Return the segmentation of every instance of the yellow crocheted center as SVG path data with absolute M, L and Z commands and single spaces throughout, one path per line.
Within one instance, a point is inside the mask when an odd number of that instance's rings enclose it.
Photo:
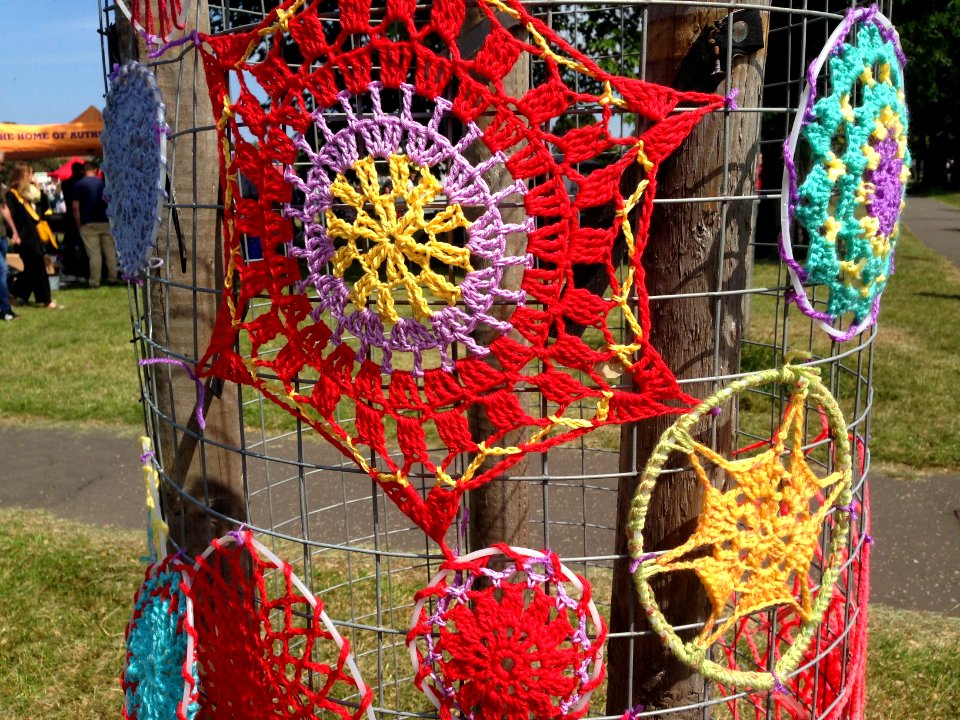
M 358 307 L 364 307 L 373 299 L 378 314 L 384 322 L 396 322 L 399 318 L 393 296 L 394 289 L 405 290 L 415 319 L 425 319 L 432 315 L 424 289 L 451 307 L 460 299 L 460 288 L 430 267 L 432 261 L 468 272 L 472 271 L 469 250 L 439 239 L 458 228 L 467 228 L 470 224 L 458 203 L 450 204 L 427 218 L 428 208 L 442 192 L 442 185 L 432 174 L 429 167 L 416 165 L 405 155 L 391 155 L 388 159 L 390 184 L 382 189 L 374 157 L 364 157 L 351 166 L 357 182 L 353 183 L 340 173 L 330 187 L 335 201 L 351 209 L 355 218 L 351 221 L 345 220 L 332 210 L 326 210 L 327 235 L 339 246 L 331 260 L 333 274 L 341 279 L 355 262 L 362 268 L 362 276 L 352 285 L 351 300 Z
M 792 606 L 804 622 L 810 618 L 812 602 L 807 578 L 824 521 L 842 488 L 840 470 L 820 480 L 806 462 L 802 446 L 807 391 L 801 390 L 794 394 L 771 448 L 756 456 L 730 461 L 688 437 L 690 461 L 704 489 L 703 506 L 696 531 L 684 544 L 656 558 L 659 571 L 695 570 L 711 602 L 711 613 L 696 643 L 707 648 L 736 624 L 738 620 L 766 608 L 781 605 Z M 725 493 L 713 486 L 698 456 L 704 457 L 727 474 L 736 484 Z M 811 512 L 819 491 L 835 484 L 829 498 Z M 792 438 L 788 468 L 781 462 L 788 436 Z M 686 555 L 706 549 L 712 550 L 707 556 L 684 560 Z

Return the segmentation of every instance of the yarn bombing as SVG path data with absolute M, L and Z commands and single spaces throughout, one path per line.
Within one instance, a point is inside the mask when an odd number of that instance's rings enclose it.
M 182 34 L 185 28 L 185 18 L 190 6 L 190 0 L 116 0 L 116 5 L 131 22 L 135 30 L 143 34 L 148 41 L 152 43 L 168 41 L 178 33 Z
M 851 10 L 829 40 L 822 54 L 809 66 L 807 83 L 793 130 L 785 145 L 784 201 L 782 207 L 781 253 L 789 269 L 793 287 L 790 295 L 804 314 L 816 319 L 833 338 L 843 342 L 873 324 L 879 312 L 880 297 L 894 268 L 894 252 L 899 233 L 899 218 L 904 202 L 911 161 L 907 145 L 908 117 L 904 94 L 904 58 L 896 31 L 875 7 Z M 805 266 L 796 261 L 792 244 L 794 220 L 801 226 L 809 243 Z M 815 308 L 803 284 L 823 285 L 828 293 L 825 310 Z M 800 140 L 809 150 L 811 167 L 804 176 L 796 166 Z M 826 64 L 829 94 L 817 98 L 818 75 Z M 854 319 L 848 329 L 836 328 L 837 321 L 850 313 Z
M 774 720 L 784 720 L 813 712 L 814 716 L 825 720 L 858 719 L 863 717 L 865 698 L 865 682 L 871 538 L 865 533 L 852 533 L 851 545 L 855 552 L 851 560 L 845 557 L 840 579 L 834 589 L 819 632 L 803 656 L 798 671 L 782 680 L 782 690 L 771 695 L 751 693 L 739 701 L 732 697 L 727 703 L 733 720 L 742 720 L 748 716 L 761 720 L 769 719 L 768 702 L 772 705 Z M 779 657 L 779 648 L 790 646 L 800 625 L 799 617 L 781 608 L 739 620 L 729 643 L 721 647 L 731 669 L 737 667 L 739 653 L 748 653 L 757 667 L 764 667 Z M 869 501 L 854 504 L 869 519 Z M 734 694 L 732 689 L 719 686 L 721 694 L 728 697 Z M 777 641 L 769 643 L 768 638 L 775 636 Z
M 640 259 L 646 241 L 658 167 L 706 113 L 723 107 L 724 99 L 609 75 L 512 0 L 481 0 L 476 9 L 489 29 L 475 53 L 460 49 L 467 9 L 464 0 L 440 0 L 424 10 L 405 0 L 391 0 L 374 13 L 364 0 L 342 0 L 335 22 L 316 1 L 288 0 L 249 32 L 202 38 L 201 48 L 221 143 L 221 176 L 224 189 L 224 301 L 198 372 L 250 385 L 311 426 L 377 481 L 408 516 L 442 547 L 463 492 L 503 473 L 527 453 L 542 451 L 603 426 L 685 411 L 693 403 L 649 343 L 649 312 Z M 510 69 L 527 62 L 543 75 L 536 86 L 513 98 L 504 86 Z M 616 114 L 638 113 L 642 136 L 622 136 Z M 246 257 L 242 236 L 261 237 L 263 259 Z M 606 279 L 597 292 L 578 279 L 584 270 Z M 470 427 L 470 408 L 489 420 L 490 432 Z M 581 124 L 564 132 L 558 121 L 575 112 Z M 241 177 L 257 190 L 252 198 L 240 192 Z M 530 413 L 531 393 L 549 410 Z M 427 478 L 421 491 L 410 479 Z
M 666 431 L 651 455 L 631 507 L 629 551 L 636 564 L 635 585 L 652 626 L 673 654 L 708 678 L 727 686 L 771 690 L 798 666 L 828 606 L 841 568 L 850 524 L 848 509 L 851 503 L 851 452 L 846 426 L 836 402 L 811 368 L 789 366 L 753 374 L 733 383 L 710 397 Z M 771 382 L 792 388 L 788 406 L 771 446 L 758 454 L 729 460 L 692 438 L 691 433 L 702 417 L 730 398 Z M 704 492 L 698 523 L 690 538 L 674 549 L 654 553 L 644 546 L 643 530 L 651 495 L 664 465 L 673 451 L 684 452 Z M 740 620 L 773 608 L 781 608 L 799 621 L 793 644 L 780 655 L 771 672 L 764 664 L 755 669 L 729 668 L 712 659 L 711 648 L 729 638 Z M 650 580 L 666 572 L 695 571 L 708 596 L 711 611 L 698 636 L 684 643 L 659 608 Z M 829 434 L 833 444 L 835 471 L 820 479 L 806 462 L 803 446 L 807 402 L 820 407 L 829 421 Z M 813 561 L 823 535 L 830 536 L 825 559 L 811 579 Z M 724 474 L 724 490 L 714 486 L 708 474 L 711 467 Z
M 107 213 L 117 250 L 118 261 L 125 277 L 129 279 L 137 276 L 146 268 L 148 255 L 155 246 L 161 220 L 162 205 L 166 195 L 164 188 L 166 173 L 166 133 L 165 108 L 153 74 L 148 68 L 135 61 L 116 68 L 110 77 L 110 86 L 103 115 L 104 129 L 102 136 Z
M 499 545 L 445 562 L 430 584 L 416 595 L 412 626 L 407 639 L 415 671 L 415 683 L 439 710 L 441 720 L 449 720 L 455 715 L 476 720 L 541 720 L 582 717 L 589 709 L 589 697 L 604 679 L 602 652 L 607 629 L 592 599 L 589 583 L 562 565 L 555 554 Z
M 370 708 L 373 690 L 363 684 L 346 638 L 341 637 L 318 601 L 293 572 L 291 567 L 258 542 L 248 529 L 214 541 L 197 560 L 189 593 L 193 601 L 197 639 L 197 661 L 200 666 L 203 690 L 200 717 L 211 720 L 243 718 L 296 718 L 300 720 L 330 716 L 346 720 L 375 719 Z
M 169 556 L 147 568 L 144 581 L 134 597 L 134 610 L 126 629 L 126 660 L 121 682 L 125 698 L 123 717 L 127 720 L 193 720 L 198 714 L 198 677 L 194 654 L 196 636 L 190 599 L 185 590 L 191 568 L 174 556 Z

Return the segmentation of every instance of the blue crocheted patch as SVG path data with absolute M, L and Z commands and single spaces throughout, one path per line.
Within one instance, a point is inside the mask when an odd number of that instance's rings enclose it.
M 104 158 L 103 166 L 106 186 L 107 212 L 117 249 L 118 261 L 125 276 L 131 279 L 145 269 L 149 252 L 155 245 L 160 223 L 164 192 L 166 132 L 165 109 L 153 75 L 147 67 L 134 62 L 115 69 L 106 101 L 102 139 Z
M 185 683 L 189 677 L 193 687 L 190 696 L 195 698 L 198 679 L 196 665 L 192 661 L 189 673 L 183 672 L 187 661 L 188 630 L 186 626 L 187 600 L 180 587 L 182 565 L 165 560 L 160 565 L 147 571 L 147 577 L 136 596 L 134 611 L 126 634 L 127 660 L 122 680 L 125 696 L 124 716 L 132 720 L 169 720 L 175 718 L 194 719 L 200 707 L 195 699 L 183 705 Z

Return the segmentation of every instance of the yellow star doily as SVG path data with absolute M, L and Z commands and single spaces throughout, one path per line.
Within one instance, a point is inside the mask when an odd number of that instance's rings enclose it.
M 831 591 L 811 595 L 808 578 L 825 523 L 833 513 L 829 549 L 820 585 L 829 588 L 836 580 L 849 524 L 848 515 L 835 509 L 850 503 L 851 460 L 846 426 L 834 399 L 811 370 L 787 367 L 750 376 L 717 393 L 667 431 L 653 453 L 633 503 L 630 524 L 632 532 L 631 553 L 638 563 L 635 582 L 652 624 L 673 652 L 705 675 L 727 684 L 773 687 L 777 674 L 792 672 L 822 615 Z M 691 432 L 700 418 L 729 397 L 773 381 L 793 386 L 787 409 L 768 449 L 754 456 L 729 460 L 691 438 Z M 665 460 L 674 449 L 686 453 L 705 494 L 696 529 L 684 543 L 659 555 L 643 549 L 642 531 L 650 496 Z M 783 606 L 791 606 L 803 624 L 795 645 L 784 653 L 774 673 L 730 670 L 708 660 L 708 649 L 743 618 L 766 609 Z M 712 610 L 697 638 L 683 643 L 659 610 L 649 581 L 657 575 L 680 570 L 694 570 L 706 591 Z M 807 404 L 821 407 L 828 420 L 836 454 L 836 470 L 820 479 L 808 465 L 803 446 Z M 723 489 L 715 487 L 709 478 L 708 462 L 723 474 Z

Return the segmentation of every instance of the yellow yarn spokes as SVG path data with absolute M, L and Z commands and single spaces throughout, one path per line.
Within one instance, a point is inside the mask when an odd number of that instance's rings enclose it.
M 683 438 L 690 447 L 689 460 L 704 490 L 703 507 L 695 533 L 683 544 L 657 557 L 650 574 L 680 570 L 696 572 L 710 599 L 711 613 L 696 643 L 707 648 L 743 618 L 765 608 L 782 605 L 791 606 L 804 621 L 811 617 L 812 600 L 807 580 L 824 521 L 843 487 L 841 470 L 819 479 L 808 465 L 802 447 L 807 393 L 805 388 L 794 395 L 771 448 L 755 456 L 730 461 L 693 439 Z M 731 482 L 725 492 L 713 486 L 701 457 L 724 472 Z M 833 486 L 830 496 L 811 511 L 820 490 Z M 706 548 L 710 555 L 683 559 Z M 790 444 L 788 465 L 783 464 L 788 439 Z
M 332 209 L 326 212 L 327 235 L 335 242 L 342 243 L 331 259 L 334 275 L 341 278 L 356 261 L 364 271 L 351 290 L 351 301 L 358 307 L 366 306 L 374 297 L 378 314 L 384 322 L 395 322 L 399 319 L 392 292 L 400 287 L 405 290 L 415 318 L 424 319 L 432 315 L 424 288 L 449 305 L 455 305 L 460 298 L 460 288 L 430 268 L 432 260 L 471 273 L 470 250 L 439 239 L 453 231 L 471 226 L 459 204 L 450 204 L 428 217 L 429 208 L 442 193 L 442 186 L 427 167 L 415 165 L 406 155 L 391 155 L 388 159 L 390 188 L 383 190 L 374 158 L 368 156 L 357 161 L 352 168 L 357 178 L 358 189 L 341 173 L 331 184 L 331 192 L 335 199 L 353 210 L 356 217 L 351 222 L 339 217 Z

